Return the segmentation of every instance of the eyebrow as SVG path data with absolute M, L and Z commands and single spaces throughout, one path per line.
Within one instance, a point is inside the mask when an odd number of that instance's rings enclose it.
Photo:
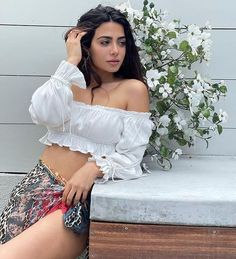
M 104 38 L 108 39 L 112 39 L 112 37 L 108 36 L 101 36 L 96 39 Z M 120 36 L 122 37 L 118 37 L 118 39 L 125 39 L 125 36 Z

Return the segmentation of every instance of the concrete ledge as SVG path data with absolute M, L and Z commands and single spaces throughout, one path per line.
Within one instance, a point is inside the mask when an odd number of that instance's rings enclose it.
M 150 163 L 149 167 L 152 173 L 146 177 L 129 181 L 124 181 L 117 183 L 110 182 L 103 185 L 95 185 L 92 192 L 91 213 L 91 220 L 98 221 L 139 223 L 144 224 L 162 224 L 208 226 L 223 226 L 236 227 L 236 157 L 215 157 L 199 156 L 191 158 L 184 157 L 174 163 L 173 169 L 167 172 L 156 169 L 156 166 Z

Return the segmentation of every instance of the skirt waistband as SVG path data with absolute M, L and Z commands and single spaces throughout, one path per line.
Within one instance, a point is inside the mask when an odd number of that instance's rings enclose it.
M 64 185 L 67 183 L 66 179 L 61 176 L 57 171 L 51 168 L 40 158 L 39 161 L 39 165 L 44 167 L 50 175 L 54 177 L 57 181 Z

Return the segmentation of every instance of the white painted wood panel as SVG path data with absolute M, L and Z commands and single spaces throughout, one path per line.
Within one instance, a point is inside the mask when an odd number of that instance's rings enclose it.
M 191 0 L 178 0 L 174 1 L 170 0 L 154 0 L 155 5 L 162 10 L 168 10 L 169 14 L 168 18 L 179 19 L 185 24 L 189 24 L 194 23 L 203 26 L 206 21 L 210 21 L 211 25 L 214 27 L 221 27 L 219 28 L 225 27 L 236 28 L 236 19 L 235 12 L 236 2 L 233 0 L 220 1 L 218 0 L 197 0 L 199 1 Z M 138 1 L 139 5 L 142 6 L 142 4 Z
M 65 0 L 61 1 L 52 0 L 48 1 L 44 0 L 38 1 L 23 0 L 19 1 L 13 0 L 1 0 L 0 3 L 1 7 L 0 11 L 1 23 L 8 24 L 30 24 L 53 25 L 73 25 L 79 16 L 83 13 L 99 4 L 115 6 L 116 4 L 126 2 L 119 0 L 109 0 L 103 1 L 96 0 L 83 2 L 83 1 L 70 0 L 69 2 Z M 154 2 L 157 8 L 157 9 L 168 10 L 170 14 L 169 17 L 180 18 L 185 24 L 194 23 L 204 25 L 208 19 L 214 27 L 227 27 L 236 28 L 236 21 L 235 12 L 236 4 L 234 0 L 221 1 L 209 0 L 208 1 L 202 0 L 195 1 L 191 0 L 176 0 L 173 5 L 173 1 L 159 0 L 148 1 L 150 2 Z M 143 1 L 130 0 L 131 4 L 134 8 L 142 8 Z M 20 14 L 19 16 L 19 10 L 22 10 Z
M 0 172 L 26 172 L 32 168 L 38 160 L 39 157 L 44 147 L 38 140 L 46 132 L 45 129 L 39 126 L 31 125 L 0 125 L 0 144 L 1 142 L 0 151 Z
M 13 77 L 0 77 L 0 93 L 1 91 L 0 100 L 0 123 L 32 123 L 32 121 L 28 110 L 30 103 L 31 97 L 34 91 L 41 85 L 49 78 L 41 77 L 33 77 L 15 76 Z
M 0 27 L 0 40 L 1 44 L 0 61 L 1 59 L 0 68 L 0 75 L 49 75 L 54 72 L 55 68 L 62 59 L 66 58 L 66 54 L 63 36 L 67 29 L 65 28 L 52 28 L 30 27 Z M 212 38 L 213 42 L 212 51 L 212 59 L 209 67 L 204 64 L 200 65 L 201 71 L 209 77 L 219 79 L 236 79 L 235 64 L 234 58 L 236 55 L 236 48 L 232 48 L 229 46 L 236 46 L 236 31 L 227 31 L 222 30 L 218 31 L 212 31 Z M 11 53 L 11 55 L 6 55 L 6 53 Z M 199 67 L 197 64 L 195 67 Z
M 0 27 L 0 40 L 1 44 L 0 61 L 1 59 L 0 68 L 0 75 L 11 75 L 49 75 L 54 72 L 55 68 L 59 63 L 63 59 L 66 57 L 65 44 L 64 45 L 63 34 L 68 30 L 64 28 L 51 28 L 29 27 Z
M 100 0 L 86 1 L 70 0 L 69 2 L 65 0 L 59 0 L 61 1 L 53 0 L 40 0 L 33 1 L 29 0 L 18 1 L 14 0 L 0 0 L 1 9 L 0 10 L 1 23 L 8 24 L 18 24 L 51 25 L 74 25 L 79 17 L 81 15 L 85 12 L 101 3 L 105 5 L 113 5 L 122 1 L 112 0 L 106 0 L 98 1 Z M 20 16 L 19 14 L 19 10 L 23 10 Z
M 0 92 L 2 93 L 0 96 L 0 123 L 32 123 L 28 110 L 29 105 L 31 97 L 34 91 L 41 85 L 49 78 L 26 77 L 22 76 L 20 77 L 0 77 Z M 235 103 L 236 97 L 236 80 L 227 80 L 226 83 L 228 86 L 228 93 L 227 98 L 222 99 L 220 103 L 216 105 L 217 111 L 221 108 L 227 111 L 230 117 L 228 123 L 224 124 L 224 127 L 232 128 L 236 128 L 236 107 Z

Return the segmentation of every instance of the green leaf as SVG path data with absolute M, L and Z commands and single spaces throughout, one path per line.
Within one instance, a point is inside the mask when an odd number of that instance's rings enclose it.
M 175 75 L 170 75 L 172 76 L 168 76 L 167 81 L 170 85 L 173 85 L 176 79 Z
M 185 40 L 181 42 L 179 48 L 180 50 L 185 52 L 189 50 L 190 47 L 188 41 Z
M 219 121 L 219 117 L 217 113 L 214 113 L 212 121 L 214 122 L 212 123 L 215 123 Z
M 177 38 L 176 37 L 176 33 L 172 31 L 171 31 L 167 33 L 167 37 L 169 37 L 169 39 Z
M 169 152 L 168 148 L 164 147 L 166 146 L 161 146 L 160 151 L 161 156 L 167 158 L 169 157 Z
M 154 8 L 154 3 L 152 1 L 149 6 L 151 9 Z
M 210 110 L 208 109 L 206 109 L 202 111 L 202 113 L 205 118 L 209 118 L 210 114 Z
M 177 73 L 178 75 L 178 67 L 176 66 L 171 66 L 167 69 L 170 70 L 167 72 L 169 72 L 176 75 Z
M 188 142 L 184 139 L 178 139 L 177 141 L 180 146 L 185 146 L 187 143 Z
M 221 93 L 225 94 L 227 91 L 227 87 L 225 85 L 221 85 L 219 89 Z
M 201 136 L 205 135 L 204 134 L 203 130 L 201 129 L 197 129 L 197 131 L 200 135 Z
M 184 97 L 184 98 L 179 100 L 178 102 L 183 105 L 189 105 L 189 101 L 188 97 Z
M 205 103 L 200 103 L 199 106 L 202 110 L 203 107 L 204 109 Z
M 152 54 L 153 50 L 151 46 L 146 46 L 145 48 L 147 53 L 150 54 Z
M 166 104 L 164 103 L 166 102 L 160 101 L 156 103 L 156 107 L 158 111 L 160 114 L 161 115 L 163 115 L 166 111 L 168 108 Z
M 148 16 L 149 14 L 148 10 L 144 10 L 143 12 L 144 16 Z
M 160 84 L 162 84 L 166 83 L 166 80 L 164 76 L 160 76 L 162 77 L 159 79 Z
M 217 126 L 217 130 L 220 135 L 223 131 L 223 127 L 222 126 L 218 124 Z

